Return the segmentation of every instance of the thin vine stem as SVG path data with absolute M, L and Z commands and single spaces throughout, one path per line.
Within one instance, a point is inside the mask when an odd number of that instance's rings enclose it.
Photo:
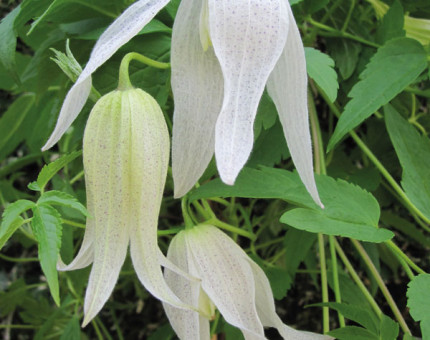
M 426 272 L 417 265 L 391 240 L 389 240 L 383 243 L 394 253 L 402 259 L 413 269 L 418 273 L 421 274 L 425 274 Z
M 380 274 L 374 264 L 365 250 L 359 241 L 351 239 L 351 241 L 354 246 L 373 275 L 380 289 L 392 311 L 404 333 L 408 334 L 412 336 L 412 334 L 394 300 L 384 282 Z

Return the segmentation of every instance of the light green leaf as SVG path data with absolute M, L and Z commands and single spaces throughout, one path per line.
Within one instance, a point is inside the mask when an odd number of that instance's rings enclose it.
M 394 236 L 392 232 L 378 227 L 380 209 L 377 201 L 371 194 L 357 186 L 341 180 L 335 180 L 328 176 L 316 176 L 316 182 L 321 199 L 325 207 L 324 211 L 315 204 L 306 190 L 297 174 L 285 170 L 264 168 L 260 170 L 245 168 L 237 178 L 235 185 L 231 186 L 222 184 L 218 179 L 202 186 L 191 193 L 190 200 L 212 197 L 240 197 L 263 198 L 280 198 L 307 209 L 301 209 L 296 212 L 290 211 L 284 214 L 281 221 L 286 222 L 296 228 L 313 232 L 320 232 L 354 238 L 371 242 L 381 242 Z M 298 215 L 307 219 L 300 222 L 294 218 Z M 312 222 L 315 226 L 311 226 L 307 222 Z
M 410 309 L 410 313 L 415 321 L 420 321 L 420 325 L 423 339 L 430 339 L 430 315 L 429 311 L 430 301 L 430 274 L 420 274 L 413 279 L 408 285 L 407 295 L 408 299 L 407 305 Z
M 75 315 L 68 323 L 63 331 L 62 336 L 61 334 L 60 340 L 74 340 L 81 339 L 81 334 L 79 320 Z
M 52 190 L 54 191 L 45 192 L 39 199 L 37 203 L 40 204 L 54 205 L 58 205 L 68 207 L 76 210 L 83 214 L 84 216 L 88 216 L 88 213 L 85 207 L 73 196 L 64 192 L 58 191 Z
M 19 200 L 7 206 L 2 215 L 2 222 L 0 226 L 0 250 L 7 241 L 18 228 L 23 224 L 24 220 L 20 216 L 21 214 L 35 206 L 34 202 L 27 200 Z
M 330 151 L 344 136 L 367 118 L 382 106 L 386 104 L 416 79 L 427 66 L 426 53 L 422 45 L 415 40 L 407 38 L 391 39 L 376 52 L 360 76 L 360 81 L 356 83 L 348 95 L 351 99 L 347 104 L 339 120 L 335 130 L 329 142 L 328 151 Z
M 336 100 L 339 85 L 337 79 L 337 75 L 334 69 L 334 61 L 329 56 L 314 48 L 306 47 L 305 50 L 307 69 L 308 74 L 325 93 L 332 103 Z
M 45 275 L 53 298 L 56 304 L 60 306 L 59 290 L 58 277 L 56 267 L 57 262 L 61 245 L 61 238 L 62 232 L 61 217 L 57 210 L 48 205 L 40 204 L 33 208 L 32 228 L 38 242 L 38 253 L 42 269 Z
M 2 136 L 0 140 L 0 161 L 2 160 L 11 152 L 25 139 L 25 135 L 21 134 L 19 130 L 23 123 L 35 100 L 34 94 L 24 94 L 17 99 L 0 118 L 0 136 Z
M 0 61 L 3 65 L 6 70 L 12 77 L 16 83 L 20 83 L 19 78 L 16 68 L 15 53 L 17 41 L 16 36 L 15 27 L 14 29 L 15 20 L 19 14 L 22 6 L 17 6 L 14 10 L 7 15 L 0 23 Z
M 82 151 L 75 151 L 71 153 L 64 155 L 50 164 L 44 166 L 39 174 L 37 179 L 36 184 L 31 183 L 31 190 L 38 190 L 42 191 L 51 178 L 59 171 L 65 166 L 72 161 L 82 154 Z
M 386 125 L 392 142 L 403 169 L 402 181 L 402 185 L 407 195 L 415 206 L 430 220 L 430 140 L 427 136 L 422 136 L 404 119 L 400 115 L 390 104 L 384 107 Z
M 336 329 L 329 332 L 327 334 L 334 337 L 339 340 L 380 340 L 379 336 L 375 334 L 364 328 L 359 327 L 355 326 L 344 326 L 346 327 Z
M 380 325 L 380 339 L 383 340 L 393 340 L 397 339 L 399 332 L 399 324 L 394 321 L 386 315 L 382 315 L 382 319 Z

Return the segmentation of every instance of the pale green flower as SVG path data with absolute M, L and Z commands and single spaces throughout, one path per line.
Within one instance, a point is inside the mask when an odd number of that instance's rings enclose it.
M 167 257 L 181 269 L 200 279 L 202 282 L 190 281 L 170 270 L 165 269 L 165 277 L 167 282 L 178 297 L 185 302 L 199 308 L 200 314 L 194 311 L 175 308 L 167 303 L 163 303 L 167 315 L 172 326 L 181 340 L 209 340 L 210 336 L 209 325 L 209 319 L 214 315 L 214 305 L 220 312 L 226 321 L 241 330 L 246 340 L 265 339 L 263 327 L 275 327 L 284 339 L 293 340 L 331 339 L 331 337 L 308 332 L 298 331 L 284 324 L 276 313 L 273 296 L 269 282 L 264 272 L 234 241 L 214 226 L 206 225 L 199 225 L 191 229 L 182 231 L 175 236 L 170 244 Z
M 188 192 L 203 173 L 214 153 L 221 178 L 226 184 L 232 184 L 249 157 L 254 142 L 253 126 L 259 102 L 266 84 L 269 94 L 275 103 L 293 161 L 302 180 L 314 200 L 321 206 L 314 178 L 307 106 L 307 76 L 303 45 L 288 0 L 181 0 L 173 29 L 171 59 L 172 67 L 172 86 L 175 104 L 173 131 L 172 166 L 176 198 Z M 66 97 L 55 130 L 43 149 L 49 148 L 58 141 L 79 113 L 87 100 L 91 87 L 91 74 L 145 26 L 169 0 L 139 0 L 129 7 L 100 37 L 84 70 Z
M 71 264 L 65 265 L 60 261 L 58 270 L 75 270 L 93 264 L 86 293 L 84 308 L 85 316 L 83 323 L 84 326 L 99 312 L 111 294 L 126 256 L 129 243 L 132 262 L 140 280 L 147 290 L 158 298 L 183 308 L 187 306 L 178 299 L 166 284 L 162 274 L 161 265 L 170 266 L 157 245 L 157 230 L 158 218 L 168 167 L 170 147 L 170 139 L 162 111 L 156 101 L 147 93 L 139 89 L 130 88 L 125 90 L 116 90 L 102 97 L 96 104 L 92 110 L 86 126 L 83 145 L 83 154 L 88 208 L 89 214 L 83 242 L 80 251 Z

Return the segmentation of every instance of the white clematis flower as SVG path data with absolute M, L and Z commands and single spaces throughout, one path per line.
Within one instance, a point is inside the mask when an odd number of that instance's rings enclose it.
M 86 183 L 87 203 L 89 214 L 83 242 L 80 251 L 74 260 L 68 266 L 59 261 L 58 269 L 62 271 L 80 269 L 93 263 L 86 294 L 84 307 L 85 317 L 83 323 L 83 327 L 99 312 L 111 294 L 126 256 L 129 243 L 132 262 L 140 280 L 147 290 L 156 297 L 182 308 L 189 308 L 171 290 L 166 283 L 162 274 L 161 265 L 175 269 L 159 250 L 157 243 L 157 231 L 158 217 L 168 168 L 170 143 L 168 131 L 163 114 L 157 102 L 150 95 L 139 89 L 130 88 L 111 92 L 101 98 L 96 104 L 90 114 L 85 130 L 83 149 L 83 157 Z
M 241 330 L 246 340 L 265 339 L 263 327 L 275 327 L 284 339 L 293 340 L 331 339 L 331 337 L 313 333 L 298 331 L 284 324 L 276 313 L 272 292 L 268 279 L 260 267 L 230 238 L 216 227 L 208 225 L 200 225 L 191 229 L 182 231 L 175 236 L 170 244 L 167 257 L 178 267 L 196 277 L 202 282 L 190 281 L 170 270 L 165 269 L 165 277 L 167 282 L 178 297 L 185 302 L 199 308 L 200 314 L 194 311 L 178 309 L 166 303 L 162 303 L 173 328 L 181 340 L 210 340 L 209 320 L 214 314 L 214 304 L 226 321 Z
M 315 201 L 321 206 L 313 174 L 311 140 L 309 130 L 307 103 L 307 77 L 303 45 L 288 0 L 181 0 L 173 29 L 171 62 L 172 66 L 172 86 L 175 104 L 173 136 L 172 164 L 176 198 L 182 196 L 189 191 L 203 173 L 214 153 L 222 180 L 228 184 L 232 184 L 249 157 L 253 143 L 253 125 L 260 99 L 266 84 L 269 94 L 275 102 L 293 161 L 304 184 Z M 89 62 L 65 99 L 55 130 L 43 149 L 48 149 L 59 140 L 84 106 L 91 88 L 91 74 L 144 27 L 169 0 L 139 0 L 129 7 L 101 36 L 94 47 Z

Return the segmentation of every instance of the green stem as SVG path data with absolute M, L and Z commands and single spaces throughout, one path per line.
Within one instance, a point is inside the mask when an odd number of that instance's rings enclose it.
M 430 224 L 430 220 L 411 202 L 409 198 L 403 190 L 397 183 L 391 175 L 385 168 L 382 164 L 378 159 L 367 146 L 354 131 L 350 131 L 349 134 L 364 153 L 368 157 L 381 173 L 387 181 L 397 193 L 404 201 L 406 205 L 407 209 L 413 212 L 423 220 L 426 224 Z M 339 118 L 341 114 L 339 110 L 333 102 L 332 104 L 323 91 L 320 91 L 320 94 L 326 102 L 329 107 L 334 114 Z
M 374 264 L 365 250 L 361 244 L 361 243 L 356 240 L 351 239 L 351 241 L 359 253 L 374 277 L 381 291 L 385 298 L 393 313 L 400 325 L 404 333 L 412 335 L 399 309 L 384 282 L 380 274 Z
M 347 16 L 341 29 L 341 32 L 344 34 L 347 28 L 353 12 L 356 2 L 356 0 L 352 0 L 351 3 L 349 10 L 347 14 Z
M 188 211 L 187 199 L 186 196 L 181 199 L 181 207 L 185 225 L 185 229 L 189 229 L 193 228 L 195 224 L 194 223 Z
M 40 261 L 39 260 L 38 258 L 15 258 L 4 255 L 0 253 L 0 259 L 2 259 L 6 261 L 18 263 L 36 262 Z
M 212 218 L 204 222 L 204 224 L 213 225 L 236 234 L 246 237 L 251 240 L 253 241 L 257 238 L 256 237 L 255 235 L 244 230 L 240 228 L 236 227 L 224 222 L 219 220 L 216 218 Z
M 123 91 L 133 88 L 130 80 L 129 73 L 129 65 L 132 60 L 135 60 L 150 66 L 161 69 L 166 69 L 170 67 L 170 63 L 159 62 L 154 60 L 135 52 L 131 52 L 126 54 L 122 60 L 120 65 L 119 76 L 118 90 Z
M 42 154 L 41 153 L 39 154 L 34 154 L 22 157 L 4 166 L 0 169 L 0 178 L 2 178 L 26 166 L 35 162 L 40 159 Z
M 81 229 L 85 229 L 86 228 L 85 224 L 80 223 L 64 219 L 62 219 L 62 223 L 65 224 L 76 227 Z
M 31 325 L 18 325 L 4 324 L 0 324 L 0 329 L 38 329 L 39 327 Z
M 421 274 L 425 274 L 426 272 L 417 265 L 392 241 L 390 240 L 383 243 L 395 254 L 400 258 L 404 260 L 405 262 L 406 263 L 418 273 Z
M 70 180 L 70 185 L 72 185 L 76 182 L 81 178 L 84 177 L 84 170 L 81 171 L 75 176 Z
M 335 295 L 335 300 L 338 304 L 342 302 L 340 289 L 338 268 L 335 244 L 336 238 L 332 235 L 331 234 L 329 237 L 329 241 L 332 266 L 333 284 L 334 291 Z M 339 312 L 338 314 L 339 324 L 341 328 L 346 326 L 345 325 L 345 319 L 343 315 Z
M 322 303 L 329 303 L 328 288 L 327 271 L 326 264 L 326 260 L 324 240 L 324 235 L 320 233 L 318 235 L 318 242 L 320 258 L 321 275 L 322 297 Z M 329 309 L 326 305 L 323 309 L 323 332 L 326 333 L 330 331 L 329 318 Z
M 379 318 L 383 315 L 381 310 L 376 302 L 364 284 L 361 280 L 359 276 L 343 251 L 343 250 L 337 241 L 335 239 L 335 247 L 338 254 L 340 258 L 344 264 L 352 278 L 359 288 Z
M 371 47 L 378 48 L 380 47 L 380 45 L 357 36 L 351 34 L 346 32 L 339 31 L 331 27 L 313 20 L 310 16 L 306 20 L 314 26 L 321 29 L 322 29 L 329 33 L 326 33 L 320 32 L 320 36 L 337 37 L 346 38 L 352 40 L 354 40 L 363 44 Z
M 157 233 L 158 236 L 165 236 L 179 233 L 181 231 L 185 229 L 182 227 L 176 227 L 178 228 L 173 228 L 166 230 L 158 230 Z

